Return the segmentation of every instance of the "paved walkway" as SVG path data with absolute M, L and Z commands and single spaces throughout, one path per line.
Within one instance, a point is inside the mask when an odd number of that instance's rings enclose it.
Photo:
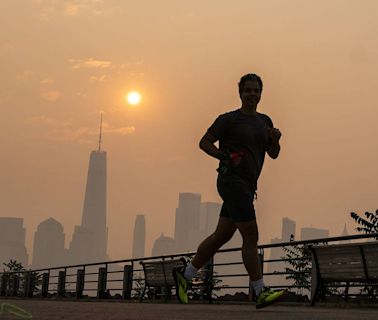
M 103 320 L 182 320 L 251 320 L 255 319 L 268 320 L 294 320 L 298 319 L 303 320 L 347 320 L 351 319 L 366 320 L 374 320 L 378 319 L 378 308 L 342 307 L 331 307 L 319 306 L 311 307 L 307 305 L 293 305 L 279 304 L 262 309 L 256 310 L 254 306 L 245 304 L 241 305 L 217 304 L 210 305 L 206 304 L 191 304 L 187 305 L 173 304 L 121 302 L 98 302 L 76 301 L 36 300 L 7 300 L 0 300 L 0 304 L 4 302 L 13 304 L 26 310 L 32 314 L 34 320 L 44 320 L 67 319 L 74 320 L 81 319 L 90 320 L 94 319 Z M 0 316 L 0 320 L 20 319 L 13 316 L 4 314 Z

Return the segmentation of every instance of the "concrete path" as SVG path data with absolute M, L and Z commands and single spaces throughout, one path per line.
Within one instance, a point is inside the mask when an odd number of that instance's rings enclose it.
M 44 320 L 67 319 L 74 320 L 81 319 L 90 320 L 94 319 L 103 320 L 166 320 L 251 320 L 255 319 L 268 320 L 345 320 L 353 319 L 364 320 L 378 320 L 378 308 L 364 308 L 347 306 L 337 307 L 318 306 L 312 307 L 307 305 L 279 304 L 258 310 L 252 305 L 243 304 L 241 305 L 219 304 L 207 305 L 209 304 L 195 304 L 183 305 L 177 304 L 117 302 L 62 301 L 50 300 L 13 300 L 6 299 L 0 300 L 0 304 L 5 302 L 18 306 L 26 310 L 33 315 L 33 319 L 38 320 Z M 0 320 L 20 319 L 19 318 L 6 314 L 0 315 Z

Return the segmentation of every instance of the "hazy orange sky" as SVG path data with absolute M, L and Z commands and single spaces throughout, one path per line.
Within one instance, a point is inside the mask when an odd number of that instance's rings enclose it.
M 297 228 L 308 226 L 330 229 L 331 235 L 340 235 L 346 221 L 350 232 L 355 228 L 348 213 L 377 210 L 378 170 L 377 126 L 378 74 L 378 0 L 262 0 L 195 0 L 191 1 L 163 0 L 138 1 L 96 0 L 1 0 L 0 5 L 0 75 L 1 217 L 23 217 L 27 232 L 27 248 L 31 258 L 33 234 L 41 221 L 53 217 L 63 224 L 68 245 L 75 225 L 80 224 L 90 150 L 97 149 L 100 112 L 104 113 L 103 147 L 108 153 L 108 201 L 109 253 L 111 258 L 130 258 L 133 226 L 136 214 L 146 215 L 148 255 L 154 241 L 162 232 L 172 237 L 179 192 L 201 192 L 203 201 L 220 201 L 215 186 L 217 161 L 205 155 L 198 147 L 198 141 L 217 115 L 240 107 L 236 83 L 242 75 L 249 72 L 259 73 L 264 81 L 263 96 L 258 110 L 269 115 L 282 133 L 280 157 L 275 161 L 267 159 L 259 184 L 257 214 L 262 244 L 280 234 L 282 216 L 297 220 Z M 143 96 L 143 103 L 133 108 L 124 103 L 124 94 L 131 90 L 139 90 Z

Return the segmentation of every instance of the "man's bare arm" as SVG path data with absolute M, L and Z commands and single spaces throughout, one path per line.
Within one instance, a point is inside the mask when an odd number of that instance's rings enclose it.
M 275 128 L 270 128 L 268 129 L 271 140 L 271 143 L 267 151 L 268 155 L 273 159 L 276 159 L 278 156 L 280 152 L 280 146 L 279 141 L 281 137 L 281 133 L 279 129 Z
M 214 144 L 217 140 L 213 135 L 208 132 L 206 132 L 204 136 L 201 139 L 199 143 L 199 147 L 206 153 L 211 156 L 220 160 L 226 156 L 221 153 L 221 152 Z
M 280 145 L 278 141 L 276 143 L 272 143 L 268 149 L 267 152 L 269 156 L 273 159 L 276 159 L 278 156 L 280 152 Z

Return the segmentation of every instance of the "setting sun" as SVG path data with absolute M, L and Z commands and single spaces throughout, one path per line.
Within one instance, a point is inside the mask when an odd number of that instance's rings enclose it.
M 132 105 L 136 105 L 140 103 L 142 98 L 140 93 L 135 91 L 134 91 L 127 93 L 126 98 L 125 96 L 127 102 Z

